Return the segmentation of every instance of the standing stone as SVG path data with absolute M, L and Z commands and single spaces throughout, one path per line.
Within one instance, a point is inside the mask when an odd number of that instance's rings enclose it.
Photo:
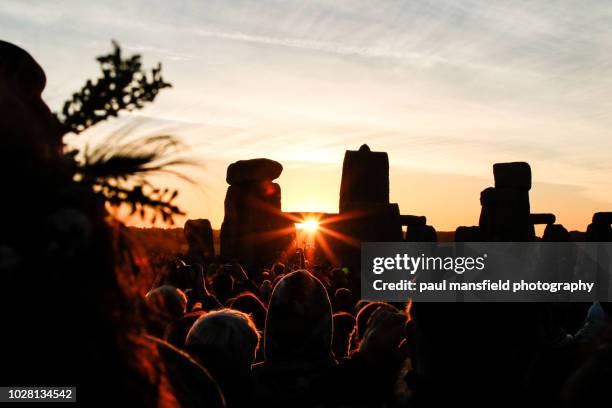
M 552 223 L 547 225 L 545 229 L 542 237 L 542 241 L 547 242 L 567 242 L 571 241 L 570 234 L 564 226 L 560 224 L 554 224 Z
M 291 229 L 292 221 L 281 213 L 281 190 L 279 185 L 273 182 L 282 173 L 282 164 L 268 159 L 254 159 L 235 162 L 228 167 L 226 180 L 230 185 L 227 191 L 224 204 L 225 208 L 225 215 L 221 230 L 221 256 L 226 259 L 236 259 L 248 266 L 268 266 L 277 260 L 278 255 L 289 246 L 291 239 Z
M 588 225 L 586 233 L 586 240 L 589 242 L 597 242 L 599 243 L 596 255 L 596 269 L 595 274 L 596 294 L 596 298 L 600 300 L 608 299 L 610 283 L 610 272 L 609 268 L 610 262 L 610 256 L 604 246 L 603 242 L 612 242 L 612 212 L 600 212 L 594 214 L 591 224 Z
M 529 165 L 524 162 L 515 162 L 511 163 L 497 163 L 493 167 L 495 182 L 495 187 L 489 187 L 481 192 L 481 202 L 482 206 L 479 225 L 483 239 L 490 241 L 531 241 L 535 239 L 535 231 L 533 225 L 530 221 L 530 212 L 529 191 L 531 187 L 531 171 Z
M 506 188 L 518 190 L 524 190 L 529 191 L 531 188 L 531 170 L 529 164 L 525 162 L 511 162 L 507 163 L 497 163 L 493 165 L 493 169 L 495 184 L 495 188 Z
M 594 214 L 592 219 L 592 223 L 588 225 L 586 233 L 586 240 L 590 242 L 607 242 L 612 241 L 612 212 L 599 212 Z
M 434 227 L 429 225 L 425 225 L 421 226 L 408 226 L 406 233 L 405 242 L 437 242 L 437 233 Z
M 527 190 L 520 190 L 508 188 L 496 188 L 496 200 L 494 230 L 493 238 L 497 241 L 531 241 L 533 237 L 533 230 L 532 226 L 529 222 L 530 211 L 529 194 Z
M 389 160 L 386 152 L 372 152 L 368 146 L 363 144 L 358 151 L 346 151 L 343 164 L 339 202 L 339 216 L 331 223 L 326 223 L 325 228 L 334 233 L 322 235 L 325 241 L 322 245 L 328 247 L 328 251 L 332 256 L 332 261 L 337 264 L 347 266 L 355 273 L 359 270 L 360 254 L 360 246 L 362 242 L 385 242 L 402 240 L 402 224 L 398 205 L 389 203 Z
M 427 219 L 425 216 L 401 215 L 400 218 L 402 226 L 406 226 L 407 228 L 404 241 L 409 242 L 437 242 L 438 239 L 436 230 L 433 226 L 427 225 Z
M 347 230 L 345 231 L 348 236 L 356 238 L 362 242 L 385 242 L 402 241 L 403 234 L 400 222 L 400 215 L 398 203 L 388 203 L 386 204 L 372 204 L 362 209 L 358 217 L 348 220 Z
M 554 214 L 546 213 L 532 213 L 529 217 L 529 223 L 533 225 L 547 225 L 554 224 L 556 220 L 556 216 Z
M 389 162 L 387 152 L 372 152 L 368 146 L 364 143 L 358 151 L 346 151 L 343 164 L 340 192 L 340 200 L 339 207 L 340 213 L 363 207 L 370 205 L 389 203 Z
M 227 169 L 226 180 L 229 185 L 233 185 L 248 184 L 252 182 L 264 181 L 269 180 L 269 181 L 274 180 L 279 177 L 282 172 L 283 168 L 281 164 L 273 160 L 262 158 L 246 160 L 241 160 L 231 164 Z
M 494 187 L 489 187 L 482 191 L 480 195 L 481 211 L 479 221 L 480 235 L 485 240 L 491 240 L 495 231 L 495 218 L 496 196 L 496 192 Z
M 611 225 L 612 223 L 612 212 L 598 212 L 593 215 L 592 219 L 592 223 L 596 224 L 607 225 Z
M 184 225 L 184 235 L 188 245 L 188 257 L 191 262 L 195 262 L 202 263 L 206 260 L 212 259 L 215 255 L 214 248 L 213 233 L 211 224 L 208 219 L 188 219 Z
M 457 242 L 481 242 L 482 240 L 480 228 L 476 226 L 460 226 L 455 230 L 454 241 Z
M 405 215 L 400 215 L 400 220 L 402 225 L 411 226 L 424 226 L 427 224 L 427 220 L 425 216 Z

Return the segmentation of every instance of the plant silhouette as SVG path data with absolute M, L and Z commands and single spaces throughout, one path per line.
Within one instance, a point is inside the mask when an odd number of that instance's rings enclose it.
M 73 94 L 72 98 L 64 103 L 59 119 L 71 132 L 79 133 L 105 119 L 118 116 L 119 112 L 125 110 L 130 111 L 143 108 L 145 103 L 154 101 L 160 90 L 171 87 L 171 84 L 164 81 L 161 74 L 161 63 L 151 69 L 149 73 L 143 69 L 140 55 L 133 55 L 123 59 L 121 48 L 117 42 L 112 40 L 113 51 L 109 54 L 97 57 L 103 75 L 95 81 L 87 80 L 82 89 Z
M 173 216 L 185 214 L 173 202 L 179 191 L 153 186 L 147 179 L 148 175 L 162 172 L 174 174 L 190 181 L 188 178 L 169 168 L 178 165 L 189 164 L 186 160 L 175 157 L 184 147 L 174 136 L 166 135 L 143 136 L 129 139 L 129 134 L 120 131 L 111 134 L 93 148 L 88 142 L 82 147 L 68 149 L 68 155 L 74 162 L 75 180 L 88 186 L 96 194 L 102 197 L 108 206 L 117 208 L 126 205 L 130 208 L 132 215 L 137 214 L 144 220 L 151 214 L 149 219 L 153 224 L 158 220 L 170 224 L 174 223 Z M 120 45 L 113 40 L 111 53 L 97 57 L 103 75 L 95 80 L 88 79 L 83 87 L 64 103 L 61 112 L 56 115 L 67 133 L 78 134 L 100 122 L 118 116 L 120 112 L 142 109 L 146 103 L 153 102 L 162 89 L 172 86 L 162 78 L 160 63 L 148 71 L 143 68 L 140 55 L 123 56 Z

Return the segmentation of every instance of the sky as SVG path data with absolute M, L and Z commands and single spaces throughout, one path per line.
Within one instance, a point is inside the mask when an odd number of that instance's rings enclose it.
M 110 51 L 110 39 L 118 40 L 126 53 L 141 53 L 146 67 L 162 62 L 164 78 L 173 84 L 145 109 L 96 126 L 73 139 L 73 143 L 93 143 L 122 126 L 135 126 L 135 134 L 172 133 L 189 146 L 188 154 L 197 165 L 182 170 L 197 182 L 191 185 L 165 176 L 154 181 L 180 189 L 178 202 L 191 218 L 209 218 L 217 229 L 222 222 L 226 167 L 236 160 L 265 157 L 280 161 L 285 168 L 280 178 L 283 211 L 337 211 L 342 161 L 346 149 L 357 150 L 362 143 L 389 154 L 391 202 L 398 202 L 403 214 L 425 215 L 438 230 L 453 230 L 460 225 L 476 225 L 480 211 L 479 192 L 493 183 L 492 163 L 507 161 L 528 161 L 532 168 L 531 212 L 553 212 L 567 228 L 584 230 L 595 211 L 612 210 L 612 137 L 612 3 L 600 1 L 507 1 L 485 0 L 447 1 L 163 1 L 39 1 L 3 0 L 0 4 L 0 38 L 17 44 L 29 51 L 47 72 L 47 87 L 42 97 L 56 111 L 71 94 L 99 73 L 95 57 Z

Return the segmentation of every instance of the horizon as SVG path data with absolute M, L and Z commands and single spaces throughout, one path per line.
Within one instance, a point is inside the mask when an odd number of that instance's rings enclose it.
M 87 80 L 99 75 L 95 56 L 109 52 L 111 39 L 117 39 L 126 54 L 140 53 L 146 67 L 161 61 L 165 79 L 173 84 L 145 109 L 96 126 L 74 140 L 94 140 L 126 124 L 137 123 L 136 134 L 172 133 L 191 146 L 190 157 L 203 164 L 203 169 L 184 168 L 198 182 L 195 186 L 167 177 L 154 179 L 181 190 L 177 201 L 190 218 L 209 218 L 216 230 L 222 225 L 226 166 L 237 160 L 265 157 L 279 161 L 285 169 L 277 181 L 282 189 L 283 211 L 337 212 L 344 150 L 357 150 L 362 143 L 389 154 L 391 202 L 398 202 L 403 214 L 426 215 L 430 224 L 440 231 L 453 231 L 457 226 L 478 224 L 480 191 L 493 184 L 492 166 L 494 162 L 525 161 L 533 167 L 532 212 L 552 212 L 568 229 L 584 231 L 594 212 L 612 209 L 610 172 L 612 79 L 609 75 L 612 59 L 605 51 L 612 42 L 612 5 L 599 4 L 511 5 L 500 2 L 472 1 L 460 4 L 444 2 L 434 5 L 390 2 L 374 8 L 366 2 L 345 2 L 336 4 L 263 2 L 257 3 L 180 2 L 163 9 L 140 2 L 85 5 L 67 0 L 61 8 L 44 2 L 28 4 L 8 0 L 0 5 L 0 38 L 23 46 L 41 65 L 48 76 L 44 99 L 54 111 Z M 130 220 L 130 225 L 144 225 L 138 220 Z

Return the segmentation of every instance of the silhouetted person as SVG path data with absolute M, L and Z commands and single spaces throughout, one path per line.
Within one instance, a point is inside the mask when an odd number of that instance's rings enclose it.
M 347 274 L 342 268 L 333 268 L 329 273 L 330 279 L 330 293 L 336 293 L 338 289 L 345 288 L 351 288 L 350 280 Z
M 356 320 L 351 314 L 344 312 L 340 312 L 333 315 L 334 327 L 334 332 L 332 346 L 335 358 L 339 360 L 348 356 L 351 334 L 355 328 Z
M 190 265 L 183 265 L 171 270 L 167 277 L 163 280 L 168 284 L 184 290 L 188 300 L 187 307 L 187 311 L 191 311 L 196 308 L 203 311 L 209 311 L 219 309 L 223 307 L 214 295 L 209 292 L 204 274 L 204 268 L 199 264 L 195 263 Z
M 231 298 L 234 292 L 234 280 L 230 273 L 226 270 L 222 270 L 213 277 L 211 287 L 213 293 L 216 298 L 221 304 L 225 305 L 227 301 Z
M 171 286 L 166 285 L 154 289 L 147 293 L 146 297 L 147 306 L 149 314 L 149 333 L 159 338 L 163 338 L 166 327 L 171 323 L 183 317 L 186 311 L 187 299 L 185 295 L 181 290 Z
M 275 287 L 269 303 L 264 336 L 264 362 L 255 365 L 253 369 L 257 404 L 276 407 L 299 406 L 308 406 L 322 396 L 311 391 L 311 385 L 332 366 L 336 364 L 331 348 L 333 325 L 331 306 L 327 293 L 321 282 L 305 270 L 298 270 L 283 277 Z
M 412 360 L 413 368 L 407 380 L 418 404 L 440 404 L 453 402 L 479 405 L 493 403 L 504 406 L 514 406 L 525 401 L 524 377 L 538 350 L 545 342 L 544 335 L 557 334 L 555 325 L 542 331 L 540 311 L 546 304 L 516 303 L 493 303 L 489 304 L 467 303 L 450 304 L 444 303 L 414 303 L 411 310 L 413 317 L 411 322 Z
M 334 298 L 334 312 L 343 312 L 352 313 L 355 307 L 355 303 L 352 292 L 346 288 L 340 288 L 335 291 Z
M 272 283 L 268 280 L 264 280 L 260 286 L 258 290 L 260 297 L 263 301 L 263 302 L 267 303 L 269 302 L 273 287 Z
M 202 311 L 186 313 L 184 316 L 170 323 L 165 329 L 164 338 L 168 343 L 184 351 L 186 338 L 189 331 L 198 318 L 206 313 Z
M 396 310 L 392 311 L 386 308 L 378 307 L 370 317 L 359 349 L 352 352 L 349 358 L 341 360 L 339 365 L 332 367 L 313 387 L 319 393 L 325 396 L 325 402 L 332 406 L 361 406 L 372 407 L 395 406 L 397 401 L 394 390 L 398 381 L 400 370 L 404 364 L 407 354 L 405 348 L 401 346 L 405 340 L 405 327 L 407 320 L 406 316 Z
M 218 382 L 225 396 L 228 407 L 243 407 L 252 400 L 251 368 L 259 342 L 259 334 L 251 318 L 245 313 L 231 309 L 223 309 L 203 315 L 194 323 L 187 336 L 186 343 L 186 348 L 190 354 L 208 370 Z
M 562 396 L 563 406 L 567 408 L 596 408 L 608 406 L 610 401 L 610 384 L 612 384 L 612 354 L 611 337 L 608 342 L 593 353 L 568 379 L 562 392 Z
M 0 180 L 4 191 L 2 209 L 5 216 L 0 234 L 2 288 L 0 299 L 0 322 L 11 328 L 2 335 L 0 384 L 63 385 L 77 386 L 79 402 L 84 405 L 110 406 L 120 401 L 128 406 L 195 406 L 222 407 L 223 401 L 217 385 L 202 367 L 167 343 L 144 335 L 145 319 L 141 312 L 144 308 L 136 267 L 129 262 L 130 252 L 117 237 L 124 233 L 119 225 L 113 234 L 109 226 L 103 200 L 87 187 L 74 181 L 75 164 L 71 157 L 63 153 L 62 136 L 66 132 L 41 98 L 46 79 L 43 70 L 25 50 L 0 40 Z M 33 321 L 31 316 L 40 316 L 42 309 L 44 316 Z
M 574 337 L 576 341 L 582 344 L 587 344 L 596 342 L 601 335 L 607 333 L 612 327 L 612 302 L 594 302 L 589 309 L 585 319 L 583 325 Z
M 397 312 L 398 310 L 393 306 L 384 302 L 370 302 L 360 309 L 356 317 L 356 324 L 355 329 L 351 336 L 351 350 L 358 349 L 368 326 L 368 322 L 372 315 L 379 309 L 387 310 L 391 312 Z
M 258 330 L 263 332 L 265 326 L 265 322 L 267 310 L 265 306 L 258 297 L 248 291 L 247 293 L 243 293 L 236 297 L 231 299 L 228 306 L 234 309 L 245 313 L 251 316 Z
M 274 264 L 271 271 L 274 277 L 278 276 L 282 276 L 285 274 L 286 268 L 284 264 L 279 262 L 278 262 Z

